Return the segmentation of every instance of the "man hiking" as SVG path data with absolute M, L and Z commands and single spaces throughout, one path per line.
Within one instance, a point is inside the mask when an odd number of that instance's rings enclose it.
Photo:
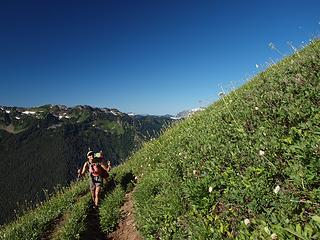
M 89 170 L 90 178 L 89 177 L 90 185 L 90 189 L 92 197 L 95 207 L 97 207 L 99 203 L 100 198 L 100 194 L 103 183 L 103 178 L 102 176 L 104 172 L 108 172 L 109 170 L 109 166 L 106 166 L 105 163 L 100 160 L 100 157 L 95 157 L 93 151 L 89 151 L 87 154 L 88 161 L 85 162 L 82 168 L 81 176 L 85 174 L 87 170 Z

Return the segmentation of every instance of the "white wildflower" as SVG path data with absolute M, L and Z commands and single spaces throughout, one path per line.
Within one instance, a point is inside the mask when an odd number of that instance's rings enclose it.
M 271 233 L 268 227 L 266 226 L 265 225 L 264 230 L 267 234 L 271 234 Z
M 193 170 L 193 174 L 196 175 L 197 171 L 198 170 Z
M 181 156 L 182 154 L 180 151 L 178 155 Z
M 275 49 L 275 45 L 271 42 L 268 44 L 271 49 Z
M 264 156 L 265 155 L 265 151 L 261 150 L 259 150 L 259 154 L 260 156 Z
M 278 185 L 277 185 L 274 190 L 274 193 L 277 194 L 280 190 L 280 186 Z
M 273 233 L 272 235 L 271 233 L 271 239 L 274 240 L 278 239 L 277 234 Z
M 255 107 L 256 112 L 258 110 L 260 109 L 257 107 Z
M 214 190 L 213 189 L 210 185 L 209 189 L 209 193 L 210 193 Z
M 244 218 L 244 223 L 245 225 L 249 225 L 250 224 L 250 220 L 246 218 L 245 220 Z
M 220 96 L 221 98 L 225 96 L 225 93 L 223 92 L 219 92 L 218 96 L 219 94 L 219 98 Z
M 148 166 L 150 167 L 151 165 L 149 162 Z

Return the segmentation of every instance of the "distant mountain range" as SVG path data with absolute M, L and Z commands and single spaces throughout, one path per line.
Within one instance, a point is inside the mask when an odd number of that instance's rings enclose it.
M 102 150 L 114 166 L 120 164 L 146 140 L 157 137 L 162 129 L 170 125 L 174 120 L 167 116 L 150 116 L 134 115 L 123 113 L 116 109 L 102 108 L 97 108 L 86 106 L 67 107 L 63 105 L 44 105 L 44 106 L 28 108 L 0 106 L 0 224 L 11 218 L 17 202 L 41 201 L 45 196 L 44 189 L 51 193 L 56 185 L 64 186 L 76 178 L 77 169 L 86 161 L 86 153 L 90 147 L 94 152 Z
M 173 115 L 167 114 L 162 116 L 162 117 L 166 117 L 174 120 L 184 119 L 189 117 L 195 113 L 201 111 L 205 110 L 205 108 L 201 107 L 197 108 L 194 108 L 189 110 L 185 110 L 178 113 L 179 114 Z M 128 113 L 129 116 L 136 116 L 136 114 L 132 112 Z M 138 115 L 141 116 L 149 116 L 147 115 Z
M 175 116 L 171 116 L 171 119 L 182 119 L 187 118 L 191 116 L 195 113 L 201 111 L 202 111 L 206 108 L 199 107 L 201 108 L 196 108 L 189 110 L 187 110 L 180 112 Z

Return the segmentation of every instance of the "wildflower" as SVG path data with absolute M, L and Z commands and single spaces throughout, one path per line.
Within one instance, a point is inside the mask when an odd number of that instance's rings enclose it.
M 181 156 L 182 154 L 180 151 L 178 155 Z
M 258 110 L 260 109 L 257 107 L 255 107 L 256 112 Z
M 150 167 L 151 165 L 149 162 L 148 166 Z
M 277 236 L 278 235 L 274 233 L 272 234 L 271 235 L 271 239 L 274 240 L 278 239 Z
M 193 174 L 196 175 L 197 174 L 197 170 L 193 170 Z
M 271 42 L 268 44 L 271 49 L 274 49 L 275 47 L 275 45 Z
M 250 224 L 250 220 L 246 218 L 245 220 L 244 218 L 244 223 L 245 225 L 249 225 Z
M 225 93 L 223 92 L 219 92 L 218 96 L 219 94 L 219 98 L 220 96 L 221 98 L 225 96 Z
M 264 230 L 267 234 L 271 234 L 271 233 L 268 227 L 266 226 L 265 225 Z
M 278 184 L 274 190 L 274 193 L 277 194 L 280 190 L 280 186 Z
M 264 156 L 265 155 L 265 151 L 261 150 L 259 150 L 259 154 L 260 156 Z
M 209 193 L 210 193 L 214 190 L 213 189 L 210 185 L 209 189 Z

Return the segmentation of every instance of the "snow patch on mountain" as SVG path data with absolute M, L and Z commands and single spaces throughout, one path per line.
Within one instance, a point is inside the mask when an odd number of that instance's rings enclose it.
M 172 117 L 171 118 L 176 120 L 181 119 L 187 118 L 193 115 L 194 113 L 205 110 L 206 109 L 201 107 L 199 108 L 195 108 L 188 110 L 183 111 L 178 113 L 176 116 Z
M 33 115 L 37 113 L 33 111 L 32 111 L 23 111 L 22 114 L 31 115 Z

